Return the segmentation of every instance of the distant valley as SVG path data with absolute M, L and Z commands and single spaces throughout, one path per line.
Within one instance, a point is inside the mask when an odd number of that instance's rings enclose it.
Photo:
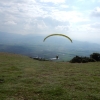
M 68 61 L 70 60 L 77 55 L 80 56 L 88 56 L 94 52 L 96 52 L 100 53 L 100 45 L 98 44 L 85 42 L 75 41 L 74 39 L 72 44 L 69 40 L 68 40 L 64 38 L 58 37 L 56 37 L 48 38 L 44 43 L 43 40 L 45 36 L 41 36 L 27 35 L 21 35 L 8 33 L 0 32 L 0 52 L 7 52 L 20 54 L 32 57 L 38 57 L 36 56 L 41 57 L 47 59 L 53 58 L 57 55 L 59 55 L 59 60 L 62 61 Z

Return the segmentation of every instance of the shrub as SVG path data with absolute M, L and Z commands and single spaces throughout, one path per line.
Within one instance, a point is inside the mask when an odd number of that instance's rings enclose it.
M 75 57 L 69 62 L 74 63 L 84 63 L 91 62 L 95 62 L 96 60 L 92 58 L 86 57 L 81 57 L 77 56 Z
M 100 54 L 98 53 L 94 53 L 90 55 L 90 59 L 91 58 L 97 61 L 100 61 Z

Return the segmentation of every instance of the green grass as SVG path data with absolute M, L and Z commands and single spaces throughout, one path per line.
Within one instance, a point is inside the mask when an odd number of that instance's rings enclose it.
M 62 62 L 44 61 L 40 61 L 34 60 L 26 56 L 23 56 L 14 54 L 0 53 L 0 100 L 100 100 L 100 62 L 90 63 L 74 63 L 74 64 L 66 62 Z

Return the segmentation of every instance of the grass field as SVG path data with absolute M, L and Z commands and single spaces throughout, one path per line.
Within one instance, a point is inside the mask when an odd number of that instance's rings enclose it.
M 100 100 L 100 62 L 90 63 L 74 63 L 74 64 L 66 62 L 62 62 L 44 61 L 40 61 L 34 60 L 26 56 L 23 56 L 14 54 L 0 53 L 0 100 Z

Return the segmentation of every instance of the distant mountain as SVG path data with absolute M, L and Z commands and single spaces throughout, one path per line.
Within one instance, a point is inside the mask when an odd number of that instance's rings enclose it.
M 75 41 L 74 39 L 72 44 L 68 39 L 60 37 L 56 37 L 48 38 L 44 43 L 43 40 L 45 36 L 26 35 L 14 34 L 10 33 L 0 32 L 0 51 L 3 52 L 8 52 L 22 54 L 32 56 L 39 56 L 48 58 L 53 57 L 57 56 L 55 55 L 60 55 L 60 56 L 63 60 L 66 59 L 68 59 L 65 57 L 69 57 L 67 58 L 70 59 L 73 57 L 77 55 L 82 56 L 89 56 L 91 53 L 96 52 L 100 53 L 100 45 L 98 44 L 85 42 Z

